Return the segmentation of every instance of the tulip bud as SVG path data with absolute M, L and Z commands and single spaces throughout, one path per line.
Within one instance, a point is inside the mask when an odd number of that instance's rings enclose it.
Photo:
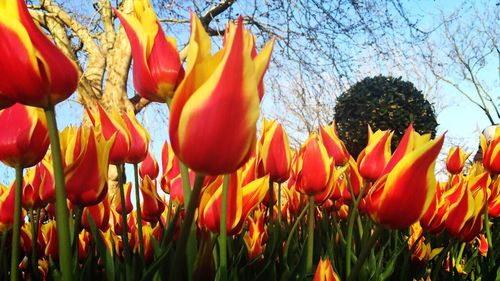
M 125 201 L 125 205 L 126 213 L 129 214 L 133 211 L 133 206 L 131 200 L 131 196 L 132 184 L 133 183 L 129 182 L 125 184 L 124 183 L 123 189 L 124 187 Z M 111 200 L 111 205 L 116 212 L 120 214 L 122 209 L 121 200 L 120 196 L 118 192 L 116 192 L 113 196 Z
M 13 227 L 14 215 L 14 211 L 13 213 L 14 207 L 15 191 L 14 182 L 8 190 L 5 186 L 0 184 L 0 232 L 4 232 L 9 230 Z
M 296 178 L 297 190 L 308 195 L 313 195 L 321 193 L 327 188 L 333 174 L 335 164 L 333 158 L 329 157 L 325 148 L 317 134 L 312 133 L 301 148 L 297 157 L 297 167 L 296 169 L 297 173 Z
M 156 182 L 150 178 L 146 175 L 142 181 L 140 188 L 141 193 L 143 198 L 143 204 L 141 208 L 142 220 L 149 222 L 155 222 L 159 219 L 161 214 L 165 210 L 165 205 L 163 201 L 159 196 L 157 192 L 156 186 Z
M 110 204 L 108 196 L 105 196 L 103 200 L 99 203 L 95 205 L 86 207 L 83 210 L 82 215 L 82 219 L 81 221 L 83 228 L 89 232 L 91 232 L 90 223 L 88 219 L 89 214 L 99 230 L 106 231 L 110 226 L 109 222 L 110 218 Z
M 164 192 L 168 194 L 170 193 L 172 180 L 180 175 L 179 162 L 172 149 L 169 143 L 165 142 L 162 149 L 162 168 L 161 187 Z
M 0 7 L 0 42 L 0 54 L 2 58 L 0 62 L 0 97 L 1 101 L 13 101 L 32 106 L 48 108 L 68 98 L 75 91 L 79 78 L 75 64 L 62 53 L 41 30 L 38 25 L 34 23 L 24 1 L 19 0 L 3 1 Z M 40 147 L 42 142 L 36 142 Z
M 29 167 L 34 165 L 41 161 L 48 149 L 49 141 L 46 118 L 42 109 L 21 105 L 23 104 L 16 104 L 0 111 L 0 161 L 11 167 Z
M 133 15 L 126 15 L 116 10 L 115 11 L 121 22 L 129 39 L 132 50 L 133 64 L 133 78 L 134 86 L 140 96 L 149 100 L 164 103 L 171 99 L 178 84 L 184 76 L 184 71 L 176 47 L 175 39 L 170 37 L 165 36 L 162 28 L 154 12 L 149 0 L 134 1 L 134 11 Z
M 40 162 L 36 167 L 37 170 L 39 170 L 40 176 L 42 179 L 41 184 L 39 190 L 39 194 L 42 201 L 46 203 L 51 203 L 55 202 L 55 186 L 54 182 L 53 169 L 50 156 Z
M 256 210 L 253 217 L 249 216 L 247 219 L 248 226 L 248 230 L 245 234 L 243 238 L 247 249 L 247 255 L 249 260 L 253 260 L 262 254 L 265 248 L 264 244 L 267 240 L 267 235 L 266 230 L 264 224 L 264 213 L 260 210 Z
M 59 255 L 57 238 L 56 221 L 52 220 L 47 223 L 42 225 L 41 227 L 46 241 L 45 242 L 46 245 L 44 253 L 45 253 L 45 256 L 50 257 L 54 260 L 58 261 L 59 259 Z
M 320 128 L 320 137 L 328 153 L 328 155 L 334 159 L 336 165 L 341 166 L 345 164 L 349 160 L 350 156 L 344 143 L 339 137 L 337 132 L 335 119 L 330 126 L 324 126 Z
M 446 162 L 446 165 L 448 172 L 452 174 L 456 174 L 460 173 L 463 169 L 466 160 L 470 155 L 472 153 L 465 154 L 461 148 L 459 147 L 451 147 L 449 151 Z
M 242 17 L 239 18 L 236 26 L 232 24 L 227 29 L 223 51 L 211 56 L 211 41 L 200 20 L 192 13 L 191 24 L 191 38 L 188 47 L 187 68 L 186 77 L 179 85 L 175 93 L 171 106 L 169 133 L 172 147 L 179 159 L 194 171 L 212 175 L 224 174 L 234 172 L 246 162 L 251 154 L 256 142 L 256 123 L 259 116 L 259 105 L 260 101 L 258 87 L 267 67 L 272 48 L 272 43 L 267 45 L 261 53 L 252 58 L 252 54 L 254 43 L 253 38 L 249 32 L 244 30 Z M 233 128 L 229 133 L 228 128 Z
M 285 181 L 289 178 L 291 162 L 291 153 L 288 138 L 281 124 L 274 120 L 267 121 L 264 117 L 261 136 L 258 143 L 257 160 L 258 164 L 259 176 L 261 177 L 269 174 L 271 181 L 281 183 Z
M 158 175 L 159 171 L 158 163 L 151 153 L 148 153 L 147 156 L 141 164 L 139 170 L 139 174 L 142 179 L 144 179 L 147 174 L 151 179 L 156 179 Z
M 374 181 L 381 177 L 383 173 L 384 169 L 389 161 L 391 156 L 391 141 L 393 134 L 393 132 L 377 130 L 374 134 L 369 126 L 369 132 L 368 143 L 366 147 L 362 150 L 357 159 L 358 167 L 360 173 L 366 180 Z
M 83 206 L 89 206 L 97 204 L 103 199 L 107 192 L 107 184 L 109 160 L 109 154 L 114 140 L 107 141 L 100 135 L 96 134 L 93 128 L 85 127 L 76 128 L 72 127 L 68 127 L 60 134 L 61 144 L 61 150 L 63 157 L 63 163 L 65 178 L 67 197 L 73 204 Z
M 494 135 L 492 139 L 488 142 L 485 136 L 481 133 L 480 142 L 481 147 L 483 154 L 483 164 L 485 168 L 493 174 L 500 174 L 500 126 L 496 126 Z
M 39 189 L 42 182 L 42 178 L 40 172 L 39 165 L 31 169 L 28 169 L 23 179 L 22 205 L 26 209 L 37 209 L 42 207 L 42 201 L 39 195 Z
M 149 135 L 145 128 L 140 124 L 135 115 L 133 111 L 126 111 L 128 113 L 122 112 L 122 117 L 127 127 L 128 131 L 130 135 L 130 147 L 129 152 L 126 158 L 126 163 L 137 164 L 143 161 L 147 157 L 150 139 Z
M 476 239 L 478 240 L 478 248 L 481 255 L 481 256 L 486 257 L 488 252 L 489 246 L 487 240 L 484 235 L 484 234 L 481 233 Z
M 339 281 L 341 280 L 335 271 L 334 271 L 330 261 L 327 257 L 324 261 L 322 257 L 319 262 L 313 278 L 313 281 Z
M 488 198 L 488 215 L 493 218 L 499 217 L 500 215 L 500 179 L 497 178 L 490 186 L 490 192 Z

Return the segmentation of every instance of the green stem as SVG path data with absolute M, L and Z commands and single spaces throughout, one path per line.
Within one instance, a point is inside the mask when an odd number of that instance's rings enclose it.
M 179 165 L 182 183 L 183 191 L 184 203 L 185 203 L 190 201 L 191 190 L 190 183 L 189 171 L 186 165 L 181 161 L 179 161 Z
M 360 253 L 354 266 L 351 274 L 348 274 L 348 279 L 349 281 L 356 280 L 358 274 L 364 262 L 369 255 L 370 252 L 373 246 L 378 239 L 379 236 L 382 231 L 382 227 L 381 227 L 377 225 L 374 230 L 367 245 L 363 247 Z M 349 247 L 347 250 L 349 251 Z
M 271 229 L 273 228 L 274 220 L 274 186 L 272 181 L 269 181 L 269 204 L 268 208 L 269 214 L 269 229 Z
M 8 231 L 3 231 L 2 234 L 0 244 L 0 272 L 8 272 L 7 268 L 5 271 L 3 270 L 4 264 L 5 262 L 5 267 L 7 266 L 6 263 L 6 259 L 3 258 L 7 256 L 5 254 L 4 256 L 4 251 L 7 237 Z M 1 278 L 3 279 L 3 273 L 0 277 Z
M 277 203 L 277 217 L 278 231 L 280 231 L 281 227 L 281 193 L 281 183 L 278 183 Z
M 192 193 L 189 199 L 185 214 L 184 220 L 181 227 L 178 243 L 176 246 L 176 250 L 173 267 L 171 270 L 171 278 L 168 280 L 186 280 L 185 276 L 186 262 L 186 248 L 189 236 L 190 231 L 193 223 L 194 217 L 195 212 L 197 208 L 198 200 L 203 184 L 204 176 L 197 174 L 195 180 L 193 187 Z
M 12 243 L 11 266 L 11 275 L 10 281 L 17 281 L 18 279 L 19 273 L 18 269 L 20 241 L 21 219 L 21 207 L 22 191 L 23 171 L 22 167 L 19 166 L 15 168 L 16 174 L 15 196 L 14 209 L 14 215 L 13 230 Z
M 71 246 L 67 201 L 65 186 L 64 171 L 62 163 L 62 158 L 54 107 L 44 108 L 47 121 L 48 133 L 49 133 L 52 158 L 56 200 L 55 205 L 56 209 L 57 231 L 57 235 L 59 254 L 60 267 L 62 275 L 61 280 L 69 281 L 73 281 Z
M 137 225 L 139 237 L 140 255 L 142 259 L 143 261 L 144 259 L 144 249 L 143 232 L 142 217 L 141 213 L 140 196 L 140 190 L 138 172 L 138 165 L 134 164 L 134 168 L 135 190 L 135 194 Z
M 313 267 L 313 257 L 314 235 L 314 211 L 315 205 L 314 200 L 314 196 L 310 196 L 309 198 L 309 202 L 308 221 L 307 219 L 308 227 L 308 238 L 307 245 L 306 266 L 306 273 L 312 273 Z
M 456 261 L 455 266 L 455 268 L 457 264 L 461 263 L 462 258 L 463 254 L 466 244 L 465 242 L 462 242 L 460 248 Z
M 368 184 L 367 182 L 364 183 L 357 198 L 355 197 L 352 186 L 348 179 L 348 185 L 351 196 L 354 199 L 353 202 L 352 210 L 349 215 L 348 228 L 347 238 L 346 245 L 346 274 L 348 277 L 351 273 L 351 262 L 352 248 L 353 230 L 355 217 L 357 216 L 358 205 Z
M 172 201 L 173 200 L 169 199 L 168 207 L 167 220 L 167 225 L 169 225 L 171 220 L 172 206 Z
M 286 262 L 288 255 L 289 247 L 294 234 L 298 228 L 300 222 L 305 215 L 307 210 L 308 210 L 309 202 L 300 214 L 296 219 L 292 227 L 288 236 L 287 241 L 285 245 L 284 255 L 284 259 Z
M 488 206 L 487 201 L 484 208 L 484 220 L 486 232 L 486 236 L 489 248 L 489 252 L 493 250 L 493 246 L 491 232 L 489 222 L 490 222 L 488 212 Z
M 35 214 L 33 208 L 30 208 L 29 213 L 29 217 L 31 225 L 32 246 L 31 253 L 31 264 L 32 276 L 34 280 L 38 280 L 38 268 L 37 270 L 38 265 L 37 260 L 38 262 L 36 251 L 37 241 L 38 243 L 37 221 L 35 221 Z
M 119 191 L 121 202 L 122 231 L 122 237 L 124 252 L 125 261 L 126 265 L 126 272 L 127 280 L 131 277 L 130 272 L 130 267 L 127 265 L 130 265 L 131 253 L 128 237 L 128 226 L 127 222 L 126 203 L 126 199 L 124 190 L 123 173 L 123 165 L 116 165 L 118 176 L 118 181 Z
M 221 208 L 220 219 L 220 233 L 218 239 L 219 239 L 220 257 L 220 281 L 227 281 L 227 223 L 226 225 L 227 217 L 228 191 L 230 176 L 227 174 L 224 176 L 222 190 Z

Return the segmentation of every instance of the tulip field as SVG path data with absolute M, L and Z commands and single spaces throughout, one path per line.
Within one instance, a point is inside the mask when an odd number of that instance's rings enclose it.
M 0 280 L 289 280 L 500 280 L 500 227 L 500 127 L 496 128 L 492 136 L 478 136 L 483 157 L 476 161 L 459 146 L 451 147 L 446 160 L 447 181 L 438 181 L 435 174 L 436 160 L 443 147 L 445 135 L 435 137 L 417 132 L 410 122 L 395 150 L 391 150 L 392 130 L 373 130 L 367 127 L 368 143 L 357 158 L 350 154 L 337 132 L 335 121 L 321 126 L 298 147 L 291 146 L 284 128 L 278 121 L 261 117 L 260 104 L 265 92 L 264 77 L 272 54 L 274 39 L 257 50 L 255 36 L 244 27 L 242 16 L 227 26 L 222 48 L 213 54 L 211 39 L 195 14 L 190 15 L 191 30 L 186 62 L 182 62 L 173 38 L 166 37 L 148 0 L 137 0 L 131 14 L 115 12 L 129 39 L 133 57 L 133 86 L 144 99 L 160 103 L 169 108 L 168 137 L 147 132 L 132 110 L 104 106 L 97 103 L 86 105 L 81 125 L 57 128 L 55 106 L 75 92 L 79 77 L 75 64 L 60 51 L 32 20 L 24 0 L 0 0 L 0 160 L 17 172 L 9 187 L 0 185 Z M 164 140 L 161 157 L 156 158 L 149 148 L 151 138 Z M 110 166 L 118 172 L 116 177 L 110 177 Z M 132 178 L 125 178 L 125 170 L 132 170 Z M 256 125 L 262 119 L 261 131 Z

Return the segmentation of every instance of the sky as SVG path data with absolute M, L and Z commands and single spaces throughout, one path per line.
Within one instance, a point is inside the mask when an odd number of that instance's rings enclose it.
M 465 147 L 466 151 L 475 153 L 479 142 L 479 132 L 490 124 L 484 113 L 476 106 L 457 93 L 453 88 L 443 85 L 439 91 L 439 98 L 447 105 L 438 112 L 437 120 L 439 124 L 438 129 L 438 134 L 446 133 L 446 143 L 445 148 L 453 144 L 460 143 Z M 161 150 L 162 145 L 168 134 L 168 111 L 165 105 L 155 104 L 149 106 L 140 113 L 138 118 L 150 132 L 154 132 L 155 136 L 161 136 L 153 138 L 151 145 L 151 150 L 158 161 L 160 162 Z M 424 0 L 420 1 L 409 1 L 405 3 L 410 11 L 424 16 L 422 24 L 432 26 L 434 18 L 438 16 L 437 7 L 446 12 L 456 9 L 458 1 L 437 1 Z M 58 124 L 60 130 L 69 125 L 78 125 L 82 120 L 83 109 L 76 100 L 75 94 L 68 100 L 56 106 Z M 14 178 L 14 170 L 5 166 L 0 163 L 0 182 L 7 186 Z M 265 101 L 268 105 L 265 112 L 273 109 L 272 99 L 266 97 Z M 493 65 L 490 73 L 485 76 L 487 79 L 491 74 L 491 79 L 495 79 L 497 71 Z M 127 168 L 127 178 L 132 181 L 131 168 Z M 497 91 L 495 98 L 498 104 L 500 103 L 499 94 Z M 443 162 L 443 157 L 439 160 Z

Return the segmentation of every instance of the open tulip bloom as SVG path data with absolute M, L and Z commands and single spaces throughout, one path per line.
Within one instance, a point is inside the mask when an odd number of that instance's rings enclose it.
M 169 108 L 168 137 L 147 131 L 133 110 L 125 110 L 114 104 L 87 104 L 83 124 L 57 131 L 54 105 L 69 97 L 77 87 L 78 71 L 74 63 L 59 50 L 32 19 L 25 2 L 20 0 L 0 0 L 0 161 L 16 170 L 16 179 L 7 187 L 0 184 L 0 280 L 193 280 L 499 280 L 500 242 L 500 127 L 489 140 L 480 135 L 482 159 L 470 165 L 469 155 L 459 146 L 451 147 L 445 162 L 437 158 L 445 144 L 445 136 L 432 136 L 410 123 L 393 152 L 391 142 L 397 133 L 391 128 L 358 128 L 368 131 L 368 142 L 359 155 L 350 155 L 348 143 L 340 137 L 335 121 L 320 125 L 298 144 L 291 141 L 284 125 L 275 120 L 263 118 L 261 132 L 256 131 L 265 90 L 265 75 L 271 61 L 274 39 L 261 45 L 248 28 L 248 17 L 239 16 L 227 23 L 219 51 L 215 49 L 205 21 L 191 12 L 189 41 L 180 57 L 175 38 L 167 36 L 150 0 L 136 0 L 115 10 L 115 28 L 122 27 L 131 48 L 133 86 L 140 97 Z M 159 139 L 164 144 L 160 155 L 153 144 Z M 436 175 L 436 167 L 443 167 L 444 176 Z M 133 177 L 129 178 L 128 168 L 133 168 Z

